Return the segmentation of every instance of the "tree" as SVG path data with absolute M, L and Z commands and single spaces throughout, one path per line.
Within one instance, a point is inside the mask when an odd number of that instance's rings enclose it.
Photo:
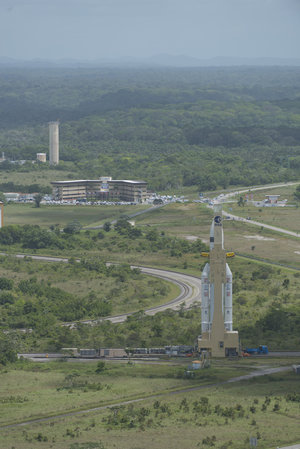
M 241 195 L 237 203 L 239 207 L 240 205 L 240 207 L 243 206 L 244 206 L 245 202 L 242 196 Z
M 300 201 L 300 185 L 298 185 L 295 192 L 294 191 L 294 196 L 296 200 Z
M 117 232 L 122 235 L 128 235 L 128 231 L 131 229 L 132 225 L 124 218 L 120 218 L 116 223 L 114 227 Z
M 282 286 L 286 289 L 289 287 L 290 281 L 288 278 L 285 278 L 283 281 Z
M 103 226 L 103 228 L 105 232 L 109 232 L 111 228 L 111 223 L 109 222 L 105 222 Z
M 43 195 L 40 193 L 38 193 L 35 195 L 34 196 L 35 207 L 39 208 L 40 206 L 40 204 L 43 198 Z
M 131 364 L 131 359 L 129 359 L 133 356 L 134 350 L 134 349 L 130 347 L 126 347 L 125 350 L 126 353 L 128 358 L 128 363 Z
M 0 277 L 0 290 L 12 290 L 14 284 L 13 280 L 4 277 Z
M 99 361 L 97 364 L 96 373 L 98 373 L 98 374 L 104 371 L 105 369 L 105 362 L 103 361 Z
M 79 233 L 82 228 L 82 227 L 81 223 L 77 220 L 73 220 L 72 222 L 68 223 L 64 229 L 63 228 L 64 233 L 71 234 Z
M 6 204 L 6 199 L 3 193 L 1 191 L 0 193 L 0 202 L 3 202 L 1 203 Z
M 17 360 L 17 352 L 15 348 L 15 345 L 12 339 L 9 335 L 1 335 L 0 338 L 0 364 L 5 365 L 8 363 L 13 362 Z

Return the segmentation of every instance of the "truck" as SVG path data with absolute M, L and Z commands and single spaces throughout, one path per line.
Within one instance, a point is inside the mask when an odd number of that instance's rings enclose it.
M 265 345 L 260 345 L 256 348 L 244 348 L 246 349 L 242 352 L 249 354 L 249 355 L 262 354 L 260 355 L 264 354 L 264 355 L 268 354 L 268 347 Z

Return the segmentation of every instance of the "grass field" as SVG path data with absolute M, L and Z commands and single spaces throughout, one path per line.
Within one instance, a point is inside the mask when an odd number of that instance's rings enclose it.
M 213 369 L 202 371 L 197 379 L 190 379 L 184 378 L 184 371 L 188 365 L 188 361 L 173 364 L 165 363 L 158 365 L 145 364 L 137 362 L 127 363 L 122 363 L 105 362 L 105 369 L 101 374 L 96 373 L 97 361 L 81 363 L 75 362 L 51 362 L 39 364 L 26 361 L 15 365 L 16 369 L 10 369 L 6 372 L 1 371 L 0 400 L 3 405 L 0 411 L 0 424 L 25 420 L 36 417 L 62 413 L 72 410 L 99 406 L 103 404 L 132 399 L 136 397 L 146 397 L 153 394 L 201 384 L 207 384 L 232 377 L 237 373 L 242 374 L 249 371 L 249 367 L 232 368 L 229 364 L 225 367 L 217 366 Z M 19 400 L 9 401 L 10 394 Z
M 280 233 L 246 223 L 229 220 L 224 220 L 224 226 L 225 248 L 229 251 L 233 251 L 244 254 L 293 266 L 300 267 L 300 243 L 299 239 L 280 234 Z M 212 216 L 212 210 L 203 205 L 192 203 L 184 204 L 171 204 L 148 214 L 137 217 L 136 222 L 142 226 L 152 226 L 171 235 L 175 235 L 182 238 L 193 239 L 200 238 L 203 242 L 208 243 L 209 239 L 209 233 Z M 290 214 L 290 218 L 297 224 L 293 226 L 299 226 L 300 220 L 299 209 L 294 210 L 289 208 L 285 213 Z M 238 214 L 243 208 L 236 207 L 237 210 L 233 210 Z M 246 217 L 249 213 L 245 207 L 243 212 Z M 289 220 L 289 214 L 286 219 Z M 277 222 L 275 225 L 280 226 Z
M 225 363 L 221 369 L 215 366 L 200 372 L 198 379 L 185 379 L 176 377 L 185 370 L 183 366 L 139 365 L 125 365 L 107 364 L 105 371 L 99 374 L 95 373 L 96 364 L 54 363 L 43 365 L 29 364 L 22 371 L 11 369 L 1 373 L 0 399 L 2 403 L 1 423 L 23 420 L 62 412 L 69 409 L 86 408 L 116 401 L 162 393 L 160 397 L 145 400 L 139 403 L 58 419 L 0 431 L 0 443 L 2 448 L 29 449 L 39 448 L 74 449 L 159 449 L 167 447 L 174 449 L 203 448 L 231 449 L 249 448 L 249 437 L 258 437 L 258 448 L 269 449 L 299 442 L 300 388 L 298 377 L 292 371 L 258 378 L 233 384 L 208 386 L 198 390 L 176 394 L 168 394 L 168 390 L 196 385 L 207 385 L 252 369 L 250 360 L 237 362 Z M 290 363 L 275 361 L 274 365 Z
M 28 185 L 33 184 L 38 184 L 42 186 L 46 186 L 51 187 L 50 182 L 52 181 L 56 181 L 72 179 L 82 179 L 78 173 L 74 173 L 74 166 L 68 171 L 67 167 L 69 163 L 64 163 L 66 170 L 58 170 L 54 168 L 48 169 L 39 166 L 35 166 L 33 171 L 17 171 L 1 172 L 1 183 L 12 182 L 16 184 Z
M 111 220 L 117 219 L 124 215 L 129 215 L 132 213 L 142 210 L 147 209 L 148 205 L 122 206 L 87 206 L 71 205 L 47 206 L 43 205 L 39 208 L 35 208 L 33 204 L 17 204 L 9 203 L 4 210 L 4 225 L 19 224 L 36 224 L 43 227 L 49 227 L 57 224 L 61 227 L 63 227 L 68 223 L 77 220 L 84 226 L 98 225 Z
M 230 207 L 230 213 L 240 216 L 244 218 L 249 217 L 253 220 L 273 226 L 292 231 L 300 233 L 300 209 L 297 207 L 257 207 L 251 204 L 247 204 L 243 207 L 239 207 L 231 204 Z M 229 208 L 229 205 L 225 207 L 225 210 Z

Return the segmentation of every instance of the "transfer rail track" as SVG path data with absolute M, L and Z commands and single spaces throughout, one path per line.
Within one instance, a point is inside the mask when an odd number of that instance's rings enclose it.
M 89 362 L 101 359 L 111 362 L 128 363 L 128 357 L 101 357 L 97 356 L 93 357 L 69 357 L 62 353 L 18 353 L 18 358 L 22 357 L 29 360 L 40 362 L 47 362 L 62 359 L 69 361 L 74 361 Z M 189 360 L 184 355 L 176 356 L 172 355 L 170 359 L 166 354 L 135 354 L 129 357 L 131 361 L 140 363 L 157 364 L 175 364 L 173 365 L 181 364 L 183 360 Z M 282 358 L 300 358 L 300 351 L 272 351 L 267 354 L 252 354 L 248 358 L 255 359 Z

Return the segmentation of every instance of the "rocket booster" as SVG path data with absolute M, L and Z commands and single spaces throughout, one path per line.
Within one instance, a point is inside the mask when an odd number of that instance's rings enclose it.
M 209 275 L 210 267 L 207 262 L 202 273 L 201 280 L 201 288 L 202 292 L 201 299 L 201 307 L 202 333 L 210 331 L 211 325 L 211 310 L 212 306 L 211 301 L 211 296 L 209 279 Z
M 232 312 L 232 273 L 227 263 L 226 264 L 226 282 L 224 286 L 224 292 L 223 296 L 224 302 L 224 319 L 225 329 L 229 331 L 233 331 Z

